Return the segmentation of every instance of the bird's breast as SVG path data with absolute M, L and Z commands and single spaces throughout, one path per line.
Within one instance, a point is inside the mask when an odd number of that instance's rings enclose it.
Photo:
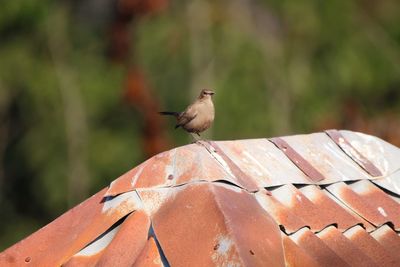
M 214 120 L 215 114 L 213 103 L 211 101 L 207 101 L 197 106 L 197 114 L 195 118 L 188 123 L 186 124 L 184 128 L 188 131 L 193 132 L 202 132 L 209 128 Z

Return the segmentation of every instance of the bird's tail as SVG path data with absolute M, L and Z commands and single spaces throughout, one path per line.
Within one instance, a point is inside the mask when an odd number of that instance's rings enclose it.
M 174 112 L 162 111 L 164 112 L 159 112 L 159 114 L 164 115 L 169 115 L 173 116 L 178 117 L 180 113 L 178 112 Z

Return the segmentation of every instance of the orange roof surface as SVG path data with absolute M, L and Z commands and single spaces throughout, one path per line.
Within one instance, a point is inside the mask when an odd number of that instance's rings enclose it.
M 39 230 L 0 254 L 0 266 L 231 266 L 400 266 L 400 170 L 400 149 L 376 137 L 349 131 L 330 130 L 326 132 L 277 138 L 228 141 L 203 141 L 170 150 L 153 157 L 121 176 L 104 189 Z

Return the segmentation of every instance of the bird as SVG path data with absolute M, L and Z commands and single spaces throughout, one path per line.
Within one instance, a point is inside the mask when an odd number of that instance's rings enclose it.
M 206 89 L 202 89 L 200 94 L 195 101 L 191 104 L 182 112 L 172 112 L 168 111 L 158 112 L 162 115 L 168 115 L 173 116 L 178 120 L 175 126 L 175 130 L 180 127 L 182 128 L 191 134 L 197 134 L 200 138 L 200 133 L 208 129 L 212 124 L 214 120 L 215 114 L 214 105 L 211 97 L 215 94 L 212 90 Z M 197 138 L 192 135 L 195 139 Z

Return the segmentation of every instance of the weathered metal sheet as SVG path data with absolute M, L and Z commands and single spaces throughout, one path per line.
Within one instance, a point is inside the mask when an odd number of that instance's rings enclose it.
M 146 244 L 141 253 L 138 257 L 135 262 L 132 266 L 135 267 L 162 267 L 164 266 L 162 262 L 161 257 L 158 251 L 158 249 L 153 237 L 150 237 Z
M 234 266 L 238 265 L 253 266 L 284 266 L 284 261 L 281 237 L 278 226 L 273 220 L 259 205 L 253 195 L 232 186 L 217 184 L 204 183 L 186 185 L 172 197 L 165 201 L 153 218 L 154 231 L 168 261 L 171 266 L 219 266 L 223 264 Z
M 341 183 L 336 183 L 326 187 L 327 190 L 352 210 L 360 216 L 375 226 L 379 226 L 389 221 L 389 219 L 382 214 L 379 210 L 372 205 L 368 199 L 358 194 L 352 190 L 349 186 L 344 183 L 340 182 Z
M 288 208 L 274 197 L 262 190 L 261 190 L 255 194 L 256 198 L 260 204 L 266 211 L 269 215 L 273 217 L 274 219 L 287 234 L 290 234 L 307 225 L 307 222 L 302 220 L 303 219 L 296 215 Z
M 373 226 L 353 212 L 345 207 L 341 205 L 331 198 L 326 191 L 321 189 L 314 185 L 310 185 L 301 188 L 300 191 L 316 206 L 317 210 L 317 218 L 319 217 L 318 213 L 321 214 L 323 213 L 325 217 L 329 218 L 330 225 L 335 224 L 339 230 L 343 231 L 357 224 L 362 225 L 368 229 L 372 230 Z
M 290 236 L 293 241 L 300 247 L 304 250 L 314 259 L 318 262 L 320 266 L 349 266 L 345 261 L 330 248 L 319 238 L 312 232 L 306 228 L 304 228 Z
M 325 210 L 319 210 L 317 206 L 312 203 L 302 192 L 297 189 L 292 185 L 284 185 L 272 191 L 272 196 L 276 198 L 279 202 L 283 204 L 297 217 L 303 220 L 306 224 L 300 227 L 308 226 L 313 232 L 319 231 L 331 224 L 336 223 L 336 220 L 328 214 L 323 211 Z
M 400 230 L 400 218 L 399 214 L 400 210 L 400 204 L 394 200 L 387 194 L 369 181 L 365 180 L 360 181 L 356 182 L 349 185 L 354 192 L 363 197 L 363 199 L 367 201 L 369 205 L 376 209 L 382 216 L 386 218 L 387 221 L 393 224 L 396 230 Z
M 374 137 L 342 131 L 342 135 L 359 154 L 351 155 L 358 158 L 362 155 L 383 173 L 383 177 L 372 177 L 346 154 L 325 134 L 320 133 L 307 136 L 284 137 L 287 147 L 291 147 L 304 161 L 296 166 L 283 152 L 266 139 L 213 142 L 201 142 L 178 148 L 159 154 L 118 178 L 109 187 L 66 213 L 45 227 L 0 254 L 0 266 L 95 266 L 133 266 L 219 266 L 223 265 L 264 266 L 361 266 L 375 264 L 379 266 L 400 266 L 400 237 L 391 227 L 399 230 L 400 220 L 400 172 L 395 172 L 399 163 L 393 155 L 398 155 L 398 149 Z M 308 164 L 326 178 L 314 183 L 301 169 Z M 352 181 L 347 184 L 340 181 Z
M 376 265 L 381 266 L 400 266 L 400 262 L 393 256 L 383 247 L 371 236 L 360 226 L 356 226 L 344 232 L 345 236 L 354 243 L 357 244 L 358 248 L 361 250 L 373 260 Z
M 103 196 L 106 190 L 104 189 L 81 204 L 72 209 L 35 233 L 6 250 L 0 256 L 0 265 L 4 265 L 13 264 L 20 265 L 28 263 L 33 265 L 42 266 L 50 265 L 54 266 L 63 264 L 72 256 L 105 231 L 121 218 L 127 214 L 137 209 L 140 205 L 137 201 L 137 194 L 133 192 L 124 196 L 117 197 L 109 200 L 104 200 Z
M 121 225 L 113 226 L 105 232 L 103 233 L 88 245 L 82 249 L 72 257 L 65 263 L 61 266 L 69 267 L 80 266 L 95 266 L 104 251 L 111 242 L 118 231 Z
M 365 179 L 370 179 L 371 177 L 357 164 L 353 161 L 324 133 L 315 133 L 308 135 L 301 135 L 285 137 L 282 138 L 301 156 L 311 165 L 321 173 L 326 178 L 318 183 L 320 184 L 328 184 L 340 181 L 347 181 Z
M 323 175 L 306 160 L 282 138 L 271 138 L 270 141 L 274 143 L 296 166 L 312 181 L 310 182 L 319 182 L 324 180 L 325 178 Z
M 62 266 L 122 266 L 132 266 L 138 256 L 141 252 L 147 242 L 147 238 L 150 224 L 149 217 L 142 211 L 137 211 L 132 213 L 119 225 L 104 233 L 86 247 L 77 253 Z
M 352 146 L 348 140 L 337 130 L 329 130 L 325 131 L 338 146 L 351 158 L 361 167 L 366 171 L 372 176 L 382 176 L 382 174 L 380 170 L 371 162 L 365 157 L 356 149 Z
M 72 267 L 91 266 L 96 266 L 96 262 L 97 262 L 101 254 L 95 254 L 89 257 L 83 256 L 74 256 L 61 266 L 64 267 Z M 19 265 L 14 265 L 17 266 Z
M 397 197 L 400 198 L 400 172 L 396 172 L 392 174 L 385 177 L 379 178 L 381 179 L 376 179 L 372 180 L 373 183 L 395 194 L 396 194 Z
M 210 153 L 203 145 L 197 144 L 191 144 L 186 146 L 170 150 L 157 155 L 138 166 L 134 170 L 125 174 L 110 184 L 110 188 L 105 195 L 110 196 L 117 195 L 131 190 L 143 188 L 170 187 L 184 184 L 196 181 L 226 181 L 250 190 L 257 190 L 256 185 L 245 174 L 242 179 L 238 174 L 240 172 L 235 170 L 237 176 L 232 172 L 230 167 L 217 152 Z
M 153 158 L 152 158 L 148 160 L 139 165 L 134 168 L 123 174 L 113 181 L 111 183 L 106 191 L 104 195 L 104 197 L 113 197 L 126 192 L 133 191 L 134 189 L 132 186 L 132 182 L 135 178 L 139 176 L 142 170 L 146 164 L 153 160 Z
M 245 173 L 254 180 L 258 187 L 268 187 L 291 183 L 294 184 L 304 184 L 311 183 L 307 176 L 294 165 L 286 156 L 286 155 L 273 144 L 266 139 L 251 139 L 249 140 L 225 141 L 216 142 L 222 151 Z
M 383 140 L 374 136 L 356 132 L 341 130 L 340 133 L 348 140 L 350 144 L 366 158 L 375 166 L 379 169 L 383 176 L 386 176 L 395 172 L 400 172 L 400 163 L 399 159 L 400 157 L 400 149 L 391 144 L 390 144 Z
M 346 203 L 341 200 L 331 193 L 326 188 L 322 190 L 325 194 L 327 196 L 332 200 L 336 202 L 343 210 L 351 214 L 354 214 L 362 223 L 357 225 L 359 225 L 361 226 L 369 232 L 373 231 L 375 228 L 375 227 L 372 223 L 368 221 L 358 214 L 357 213 L 357 212 L 350 207 L 346 205 Z
M 229 173 L 234 177 L 237 182 L 234 184 L 236 184 L 248 190 L 253 192 L 257 191 L 259 187 L 255 181 L 248 175 L 239 168 L 224 152 L 217 144 L 217 142 L 210 141 L 208 142 L 211 146 L 213 148 L 208 150 L 216 159 L 227 171 Z
M 147 242 L 147 238 L 150 225 L 150 220 L 146 213 L 142 211 L 135 211 L 126 218 L 115 236 L 102 255 L 97 263 L 97 266 L 120 266 L 118 267 L 131 266 L 135 262 Z
M 342 233 L 332 226 L 326 228 L 322 231 L 317 234 L 318 237 L 331 249 L 342 259 L 350 266 L 378 267 L 379 265 L 375 264 L 370 257 L 367 256 L 363 251 L 358 248 L 358 246 L 342 235 Z
M 285 256 L 286 266 L 291 267 L 301 266 L 308 267 L 318 267 L 321 265 L 314 259 L 313 259 L 311 255 L 305 250 L 301 248 L 296 244 L 287 236 L 284 234 L 282 234 L 283 243 L 285 254 Z
M 380 245 L 384 247 L 392 256 L 396 257 L 397 261 L 400 261 L 400 236 L 391 228 L 387 225 L 383 225 L 370 234 L 374 239 L 378 241 Z

